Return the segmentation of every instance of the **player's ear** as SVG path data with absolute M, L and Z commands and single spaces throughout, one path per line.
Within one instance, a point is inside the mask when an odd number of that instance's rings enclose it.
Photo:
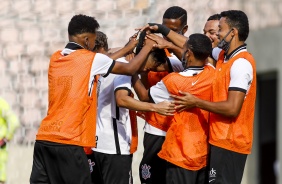
M 84 39 L 85 48 L 89 50 L 89 40 L 88 36 L 85 36 Z
M 182 30 L 182 35 L 184 35 L 188 30 L 188 25 L 185 25 Z
M 231 34 L 232 38 L 233 36 L 238 35 L 238 29 L 234 28 L 232 28 Z

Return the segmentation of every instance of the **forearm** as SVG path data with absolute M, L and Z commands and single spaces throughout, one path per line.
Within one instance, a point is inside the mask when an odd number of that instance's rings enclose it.
M 182 57 L 182 48 L 177 46 L 172 43 L 171 44 L 169 48 L 180 61 L 181 61 Z
M 153 47 L 152 45 L 145 45 L 139 53 L 132 59 L 128 65 L 128 70 L 131 71 L 132 74 L 135 74 L 143 64 L 146 60 L 148 56 L 148 54 L 149 54 Z
M 145 111 L 156 112 L 156 109 L 155 104 L 146 102 L 142 102 L 135 99 L 129 96 L 124 96 L 124 97 L 117 100 L 117 105 L 120 107 L 127 108 L 131 110 L 140 111 Z
M 233 106 L 233 104 L 228 101 L 214 102 L 207 101 L 196 98 L 195 102 L 195 106 L 201 109 L 206 110 L 213 113 L 219 114 L 224 116 L 233 118 L 238 116 L 239 112 L 241 111 L 237 109 L 237 108 Z
M 175 45 L 181 48 L 183 48 L 184 45 L 188 38 L 175 32 L 171 30 L 170 30 L 167 36 L 166 37 L 170 39 Z
M 141 78 L 140 79 L 141 82 L 147 90 L 148 89 L 150 88 L 148 81 L 148 72 L 142 72 L 140 75 Z
M 131 48 L 127 46 L 124 47 L 113 53 L 110 53 L 108 56 L 114 60 L 119 59 L 117 58 L 124 57 L 128 52 L 132 51 L 132 48 Z
M 138 55 L 133 58 L 129 63 L 117 62 L 115 62 L 115 64 L 112 70 L 111 69 L 111 73 L 118 74 L 129 75 L 133 76 L 132 75 L 136 74 L 139 69 L 146 60 L 147 57 L 153 46 L 154 45 L 150 45 L 148 46 L 144 46 L 143 48 Z
M 139 100 L 149 102 L 147 101 L 151 101 L 150 100 L 149 96 L 148 91 L 143 84 L 138 76 L 139 75 L 134 75 L 132 79 L 132 81 L 133 87 L 139 99 Z

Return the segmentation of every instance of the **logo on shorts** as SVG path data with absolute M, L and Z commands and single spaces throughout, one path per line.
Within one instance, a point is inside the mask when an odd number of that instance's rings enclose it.
M 216 170 L 215 170 L 212 168 L 209 173 L 209 177 L 216 177 Z
M 209 178 L 209 183 L 210 183 L 215 180 L 216 174 L 216 170 L 212 168 L 209 172 L 209 176 L 210 180 Z M 213 178 L 215 179 L 212 179 Z
M 146 179 L 150 178 L 151 174 L 149 170 L 150 170 L 151 167 L 149 165 L 145 164 L 141 166 L 142 172 L 142 178 L 146 180 Z
M 93 166 L 95 166 L 95 162 L 92 162 L 91 159 L 88 159 L 88 160 L 90 171 L 91 174 L 93 171 Z

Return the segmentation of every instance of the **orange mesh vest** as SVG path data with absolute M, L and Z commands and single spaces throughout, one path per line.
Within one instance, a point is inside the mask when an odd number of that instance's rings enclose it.
M 145 120 L 151 125 L 164 131 L 167 131 L 167 129 L 166 127 L 158 126 L 158 122 L 166 118 L 167 117 L 154 112 L 145 112 Z M 156 72 L 150 71 L 148 74 L 148 82 L 150 87 L 151 87 L 155 85 L 159 82 L 166 76 L 170 73 L 166 71 L 162 72 Z M 171 56 L 167 49 L 165 49 L 166 54 L 169 58 Z
M 166 137 L 161 150 L 158 154 L 159 157 L 167 161 L 185 169 L 192 170 L 199 170 L 207 165 L 208 147 L 208 131 L 209 123 L 208 125 L 209 112 L 198 108 L 194 108 L 176 113 L 175 114 L 171 122 L 166 122 L 166 124 L 170 124 L 169 128 L 167 132 Z M 179 95 L 178 91 L 188 92 L 204 100 L 210 100 L 212 91 L 212 82 L 214 78 L 214 68 L 210 66 L 206 65 L 202 72 L 195 76 L 183 76 L 177 73 L 173 73 L 164 78 L 163 81 L 166 86 L 170 94 Z
M 88 94 L 88 89 L 91 67 L 95 53 L 84 49 L 80 49 L 66 56 L 62 56 L 59 51 L 53 54 L 50 60 L 48 75 L 49 95 L 49 104 L 47 116 L 41 122 L 36 139 L 41 140 L 55 142 L 65 144 L 77 145 L 85 147 L 95 147 L 96 117 L 97 100 L 96 89 L 97 80 L 96 77 L 92 88 L 92 93 L 90 97 Z
M 137 116 L 136 111 L 132 110 L 129 110 L 130 121 L 131 123 L 132 134 L 132 138 L 130 148 L 130 152 L 132 155 L 135 151 L 136 152 L 138 144 L 138 133 L 137 120 Z M 131 97 L 134 98 L 134 94 L 132 93 L 131 92 Z
M 250 154 L 253 140 L 253 126 L 255 106 L 256 90 L 256 72 L 255 61 L 252 55 L 247 52 L 243 52 L 239 53 L 228 61 L 227 63 L 224 63 L 224 54 L 225 53 L 221 52 L 217 64 L 216 71 L 216 78 L 213 83 L 213 94 L 212 101 L 215 102 L 222 101 L 226 101 L 228 96 L 228 89 L 230 81 L 230 71 L 231 67 L 235 60 L 240 58 L 244 58 L 249 61 L 253 68 L 253 80 L 249 90 L 246 95 L 244 100 L 243 105 L 239 114 L 236 118 L 230 118 L 217 114 L 211 113 L 210 118 L 210 138 L 209 140 L 210 144 L 229 150 L 240 153 L 245 154 Z

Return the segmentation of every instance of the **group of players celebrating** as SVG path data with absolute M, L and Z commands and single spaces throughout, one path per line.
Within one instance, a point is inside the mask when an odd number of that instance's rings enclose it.
M 49 102 L 48 113 L 41 123 L 36 138 L 30 183 L 105 184 L 118 184 L 133 183 L 132 170 L 132 159 L 137 147 L 138 137 L 136 115 L 145 119 L 144 134 L 144 154 L 139 166 L 139 176 L 141 184 L 204 184 L 208 183 L 219 184 L 241 184 L 247 155 L 251 153 L 256 89 L 256 75 L 255 60 L 247 50 L 245 42 L 249 33 L 249 25 L 247 15 L 239 10 L 229 10 L 210 16 L 203 28 L 204 33 L 196 33 L 184 36 L 188 29 L 186 10 L 176 5 L 167 9 L 163 15 L 162 24 L 149 23 L 132 36 L 124 47 L 117 49 L 108 49 L 107 35 L 98 31 L 99 25 L 95 18 L 81 14 L 73 16 L 68 27 L 69 41 L 64 49 L 56 52 L 51 57 L 48 73 L 49 93 Z M 133 88 L 137 97 L 133 97 Z

